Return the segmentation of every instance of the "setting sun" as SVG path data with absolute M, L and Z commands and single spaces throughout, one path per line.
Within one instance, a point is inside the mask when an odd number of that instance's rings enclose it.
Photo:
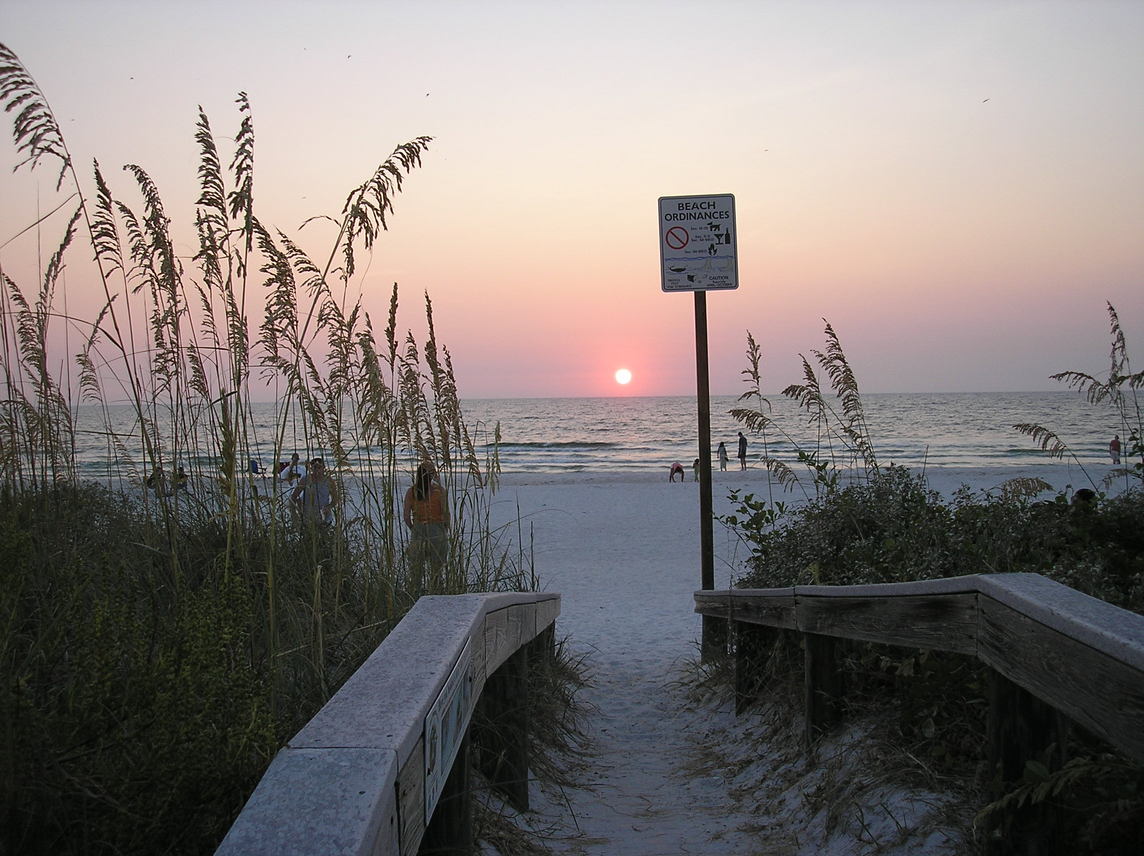
M 618 384 L 625 385 L 629 383 L 633 378 L 631 371 L 625 368 L 621 368 L 616 371 L 614 376 L 615 380 Z

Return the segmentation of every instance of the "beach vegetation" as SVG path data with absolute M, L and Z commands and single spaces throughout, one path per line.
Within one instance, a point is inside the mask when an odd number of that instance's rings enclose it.
M 863 415 L 857 381 L 832 327 L 826 323 L 826 349 L 812 352 L 831 380 L 828 392 L 819 382 L 809 360 L 803 358 L 804 382 L 786 387 L 782 395 L 798 400 L 815 428 L 813 446 L 803 447 L 770 414 L 769 403 L 763 398 L 759 348 L 748 333 L 746 381 L 748 389 L 739 399 L 754 406 L 732 410 L 735 419 L 761 437 L 783 435 L 794 449 L 795 461 L 779 460 L 763 439 L 762 461 L 783 492 L 802 487 L 802 502 L 785 501 L 753 492 L 732 491 L 733 511 L 721 519 L 749 549 L 740 586 L 767 588 L 806 584 L 851 584 L 897 582 L 981 573 L 1038 572 L 1121 607 L 1144 613 L 1144 529 L 1144 496 L 1133 488 L 1114 495 L 1094 494 L 1091 502 L 1063 492 L 1047 500 L 1037 499 L 1050 487 L 1038 478 L 1017 477 L 992 490 L 959 489 L 949 500 L 928 487 L 924 473 L 879 460 Z M 1108 307 L 1114 328 L 1113 371 L 1107 380 L 1088 379 L 1085 391 L 1093 403 L 1112 402 L 1127 422 L 1138 410 L 1135 392 L 1142 383 L 1142 373 L 1128 374 L 1128 356 L 1114 308 Z M 1134 462 L 1115 471 L 1132 474 Z
M 784 491 L 805 483 L 802 502 L 782 502 L 754 493 L 731 493 L 734 509 L 721 519 L 749 548 L 739 587 L 754 588 L 906 582 L 981 573 L 1034 572 L 1133 612 L 1144 614 L 1144 491 L 1140 490 L 1140 414 L 1137 394 L 1143 375 L 1131 372 L 1125 338 L 1114 308 L 1109 306 L 1113 335 L 1111 369 L 1106 379 L 1071 371 L 1052 376 L 1081 391 L 1093 405 L 1115 407 L 1127 438 L 1125 462 L 1112 476 L 1124 480 L 1123 490 L 1114 494 L 1095 482 L 1092 489 L 1038 499 L 1050 486 L 1036 478 L 1013 479 L 994 490 L 960 489 L 949 500 L 929 488 L 924 473 L 879 461 L 855 400 L 857 384 L 828 323 L 826 350 L 812 353 L 831 381 L 827 394 L 804 358 L 804 381 L 782 391 L 799 402 L 819 432 L 812 448 L 796 448 L 796 461 L 772 461 L 765 441 L 762 461 Z M 866 643 L 844 643 L 848 702 L 853 713 L 884 710 L 888 757 L 908 758 L 930 784 L 944 777 L 985 794 L 990 783 L 979 754 L 985 739 L 987 669 L 975 661 L 955 654 L 910 651 Z M 1050 802 L 1065 821 L 1061 832 L 1078 852 L 1128 852 L 1144 824 L 1144 771 L 1076 728 L 1067 751 L 1073 760 L 1060 770 L 1032 763 L 1024 778 L 988 804 L 979 817 L 981 830 L 1003 827 L 1006 813 L 1017 807 Z M 748 333 L 745 408 L 733 412 L 737 420 L 757 434 L 790 436 L 774 421 L 762 396 L 759 351 Z M 1074 455 L 1056 434 L 1040 425 L 1015 426 L 1053 456 Z M 778 634 L 776 646 L 796 646 L 794 634 Z M 793 659 L 771 654 L 772 664 Z
M 1140 391 L 1144 386 L 1144 370 L 1133 372 L 1126 337 L 1114 305 L 1107 303 L 1110 331 L 1109 369 L 1106 377 L 1098 377 L 1082 371 L 1068 370 L 1054 374 L 1050 378 L 1084 395 L 1088 403 L 1094 406 L 1110 408 L 1115 412 L 1123 439 L 1120 452 L 1114 459 L 1115 467 L 1098 482 L 1088 471 L 1070 445 L 1051 428 L 1033 423 L 1014 424 L 1014 429 L 1036 442 L 1039 448 L 1055 458 L 1068 458 L 1078 466 L 1094 490 L 1106 491 L 1113 483 L 1121 482 L 1124 490 L 1144 488 L 1144 412 L 1141 407 Z
M 5 243 L 0 265 L 0 336 L 4 392 L 0 407 L 0 642 L 4 736 L 0 740 L 1 850 L 14 853 L 212 852 L 277 750 L 318 710 L 422 595 L 535 589 L 530 556 L 490 526 L 489 505 L 500 472 L 495 430 L 466 423 L 450 353 L 436 338 L 433 303 L 424 296 L 425 337 L 400 331 L 396 282 L 380 330 L 367 307 L 363 261 L 386 228 L 398 196 L 430 147 L 429 136 L 400 144 L 348 194 L 320 253 L 261 219 L 255 200 L 255 132 L 250 99 L 237 95 L 238 129 L 220 139 L 200 109 L 194 131 L 198 157 L 195 204 L 188 223 L 175 220 L 145 167 L 128 163 L 123 191 L 96 161 L 86 184 L 49 105 L 15 53 L 0 44 L 0 100 L 11 119 L 19 170 L 49 170 L 61 202 Z M 432 461 L 447 492 L 452 523 L 444 562 L 420 562 L 401 523 L 400 500 L 420 461 Z M 332 477 L 334 504 L 329 524 L 300 519 L 294 487 L 278 468 L 296 452 L 304 463 L 322 457 Z M 20 237 L 53 247 L 43 264 L 13 265 Z M 69 291 L 102 296 L 87 318 L 69 309 Z
M 880 467 L 870 434 L 856 376 L 845 354 L 838 336 L 829 322 L 825 322 L 825 349 L 811 351 L 813 360 L 801 354 L 802 382 L 785 386 L 780 395 L 795 401 L 804 415 L 805 424 L 797 436 L 811 438 L 804 442 L 775 418 L 770 401 L 763 394 L 762 351 L 749 331 L 747 335 L 747 368 L 742 371 L 748 389 L 739 396 L 740 406 L 729 411 L 733 418 L 761 440 L 762 450 L 759 460 L 783 490 L 800 489 L 805 497 L 834 493 L 839 489 L 843 471 L 852 480 L 868 482 L 877 477 Z M 782 439 L 794 452 L 795 464 L 772 452 L 771 441 L 776 437 Z M 824 389 L 820 372 L 825 374 L 829 386 Z M 767 500 L 773 502 L 773 490 Z

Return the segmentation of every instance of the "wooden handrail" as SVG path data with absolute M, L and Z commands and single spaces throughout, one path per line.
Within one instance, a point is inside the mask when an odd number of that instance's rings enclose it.
M 559 594 L 501 593 L 423 597 L 309 723 L 277 755 L 216 852 L 220 856 L 370 854 L 385 856 L 416 853 L 481 693 L 499 667 L 523 655 L 525 648 L 552 628 L 561 608 Z
M 1034 573 L 979 575 L 908 583 L 844 586 L 799 586 L 777 589 L 741 589 L 695 592 L 695 612 L 740 623 L 801 631 L 814 637 L 832 637 L 971 654 L 1006 678 L 1063 713 L 1137 762 L 1144 762 L 1144 616 L 1115 607 Z

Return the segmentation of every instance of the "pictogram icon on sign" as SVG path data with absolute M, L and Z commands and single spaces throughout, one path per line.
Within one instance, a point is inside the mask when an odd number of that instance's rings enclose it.
M 665 242 L 668 247 L 675 250 L 683 249 L 689 242 L 689 234 L 687 230 L 678 226 L 674 226 L 667 231 L 665 235 Z

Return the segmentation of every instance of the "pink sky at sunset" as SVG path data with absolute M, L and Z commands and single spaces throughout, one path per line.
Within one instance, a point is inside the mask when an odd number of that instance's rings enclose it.
M 740 287 L 707 295 L 712 393 L 739 393 L 748 329 L 761 344 L 768 390 L 800 380 L 797 355 L 823 346 L 823 317 L 833 324 L 865 391 L 972 391 L 1056 389 L 1048 375 L 1066 369 L 1107 371 L 1107 300 L 1115 304 L 1136 355 L 1144 342 L 1144 8 L 1141 2 L 613 2 L 607 3 L 79 2 L 0 0 L 0 37 L 38 80 L 81 167 L 97 158 L 121 195 L 135 191 L 119 165 L 137 163 L 155 178 L 171 216 L 191 235 L 197 159 L 193 136 L 197 105 L 202 104 L 220 138 L 236 129 L 235 94 L 250 94 L 256 131 L 256 199 L 260 216 L 320 256 L 331 238 L 328 225 L 298 226 L 310 216 L 338 214 L 347 194 L 400 144 L 422 134 L 434 137 L 422 166 L 409 176 L 389 227 L 358 280 L 377 327 L 383 327 L 392 282 L 401 287 L 404 324 L 419 333 L 422 294 L 433 299 L 438 337 L 452 352 L 463 397 L 693 394 L 695 387 L 693 297 L 662 293 L 656 207 L 660 196 L 735 194 Z M 0 157 L 0 245 L 58 202 L 51 168 L 17 173 L 8 117 Z M 37 244 L 32 233 L 0 248 L 4 272 L 27 270 Z M 68 280 L 70 311 L 99 303 L 79 264 Z M 620 366 L 632 370 L 633 382 L 619 387 L 612 376 Z

